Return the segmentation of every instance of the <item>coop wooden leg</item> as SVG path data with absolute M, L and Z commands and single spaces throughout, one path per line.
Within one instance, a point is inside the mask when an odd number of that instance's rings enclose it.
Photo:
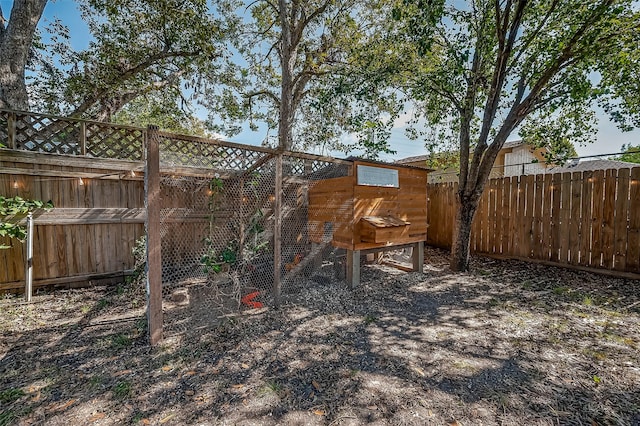
M 320 247 L 321 245 L 317 243 L 313 242 L 311 252 L 314 256 L 314 260 L 313 258 L 312 263 L 313 272 L 319 271 L 321 269 L 322 265 L 322 251 Z
M 354 288 L 360 285 L 360 250 L 347 250 L 347 281 L 350 287 Z
M 421 273 L 423 272 L 424 256 L 424 243 L 425 242 L 421 241 L 413 245 L 412 256 L 413 270 Z

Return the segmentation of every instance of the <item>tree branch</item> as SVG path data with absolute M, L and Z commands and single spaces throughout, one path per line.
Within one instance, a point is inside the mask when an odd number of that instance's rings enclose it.
M 474 182 L 472 186 L 477 187 L 476 182 L 486 180 L 480 171 L 481 162 L 487 158 L 491 160 L 491 165 L 495 161 L 495 157 L 504 142 L 495 141 L 491 145 L 491 149 L 487 149 L 487 139 L 498 109 L 498 105 L 507 75 L 506 70 L 507 66 L 520 26 L 527 0 L 519 0 L 515 9 L 513 18 L 509 24 L 511 12 L 511 0 L 508 0 L 505 8 L 504 19 L 501 26 L 497 27 L 498 32 L 497 36 L 499 40 L 503 40 L 497 55 L 496 62 L 489 93 L 485 106 L 481 130 L 469 173 L 471 182 Z M 496 2 L 496 7 L 500 6 Z M 494 146 L 498 143 L 498 147 Z
M 88 96 L 69 116 L 76 117 L 81 115 L 90 109 L 94 104 L 107 95 L 110 89 L 115 82 L 121 83 L 127 81 L 152 66 L 159 63 L 163 60 L 175 57 L 192 57 L 197 56 L 200 52 L 189 52 L 185 51 L 167 52 L 163 51 L 149 57 L 144 61 L 135 66 L 129 68 L 118 74 L 108 82 L 104 84 L 102 89 L 96 90 L 93 94 Z
M 250 101 L 252 98 L 265 96 L 271 99 L 277 107 L 280 103 L 280 99 L 273 93 L 267 90 L 260 90 L 262 91 L 257 91 L 242 95 Z
M 512 70 L 519 62 L 522 56 L 527 50 L 531 44 L 537 37 L 545 26 L 548 20 L 558 4 L 558 0 L 553 0 L 547 12 L 536 28 L 522 44 L 511 62 L 511 63 L 507 70 L 508 75 Z

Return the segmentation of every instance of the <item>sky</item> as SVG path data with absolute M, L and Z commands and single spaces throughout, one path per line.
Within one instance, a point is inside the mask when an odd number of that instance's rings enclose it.
M 586 156 L 608 154 L 619 152 L 623 144 L 640 145 L 640 130 L 623 133 L 607 117 L 602 110 L 597 111 L 599 122 L 596 142 L 582 146 L 577 145 L 576 150 L 580 156 Z M 57 17 L 69 27 L 72 47 L 77 50 L 87 48 L 89 41 L 89 35 L 88 30 L 81 18 L 74 0 L 50 0 L 46 5 L 43 18 L 40 23 L 41 27 Z M 425 146 L 419 140 L 413 141 L 406 137 L 405 132 L 408 117 L 404 116 L 395 121 L 390 140 L 390 148 L 398 152 L 393 155 L 383 155 L 382 160 L 394 160 L 411 156 L 426 154 Z M 258 132 L 251 131 L 246 125 L 245 130 L 238 135 L 227 139 L 234 142 L 258 145 L 264 140 L 266 133 L 266 126 L 261 126 Z M 9 15 L 13 0 L 0 0 L 0 5 L 5 15 Z M 518 134 L 512 134 L 509 140 L 519 140 Z M 337 156 L 345 156 L 341 153 L 328 153 Z

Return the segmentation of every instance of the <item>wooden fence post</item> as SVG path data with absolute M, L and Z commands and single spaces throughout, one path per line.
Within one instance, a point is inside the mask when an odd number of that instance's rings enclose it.
M 7 137 L 8 141 L 7 147 L 10 149 L 17 149 L 16 138 L 16 115 L 13 111 L 8 114 L 7 125 Z
M 86 122 L 82 121 L 81 123 L 80 121 L 80 137 L 79 141 L 80 147 L 80 155 L 85 156 L 86 154 Z
M 282 153 L 278 153 L 276 157 L 275 185 L 274 216 L 274 275 L 273 294 L 275 307 L 280 309 L 281 303 L 281 264 L 282 228 L 282 191 L 283 169 L 283 157 Z
M 158 126 L 148 126 L 146 134 L 146 149 L 147 153 L 146 160 L 145 183 L 147 218 L 146 224 L 147 244 L 147 262 L 146 267 L 147 271 L 147 313 L 150 344 L 153 346 L 159 343 L 162 339 L 163 318 L 162 313 L 162 270 L 160 220 L 160 186 Z

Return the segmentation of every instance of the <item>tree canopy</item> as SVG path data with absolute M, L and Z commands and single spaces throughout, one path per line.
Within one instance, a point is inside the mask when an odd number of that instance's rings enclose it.
M 400 28 L 408 44 L 413 46 L 424 59 L 408 76 L 406 86 L 430 126 L 441 129 L 437 135 L 444 140 L 456 140 L 459 149 L 460 167 L 458 200 L 460 204 L 454 241 L 452 269 L 467 270 L 471 221 L 497 155 L 509 136 L 519 128 L 527 139 L 543 145 L 564 138 L 577 142 L 589 142 L 595 131 L 593 106 L 601 104 L 622 124 L 636 123 L 639 117 L 635 99 L 624 85 L 626 78 L 637 72 L 640 16 L 631 1 L 597 0 L 586 1 L 570 0 L 476 0 L 468 2 L 447 2 L 442 4 L 442 13 L 432 32 L 416 31 L 412 24 L 419 18 L 421 0 L 403 0 L 413 6 L 414 12 L 398 16 Z
M 224 121 L 226 131 L 239 129 L 238 122 L 249 121 L 255 128 L 260 121 L 269 128 L 266 142 L 288 149 L 322 145 L 347 150 L 355 145 L 362 146 L 372 155 L 389 149 L 386 141 L 391 117 L 398 114 L 400 106 L 397 98 L 381 85 L 369 85 L 366 91 L 356 85 L 355 81 L 363 82 L 367 64 L 365 49 L 371 46 L 370 39 L 376 33 L 372 29 L 376 23 L 371 9 L 374 5 L 358 0 L 316 0 L 271 2 L 266 0 L 253 2 L 248 6 L 237 4 L 225 11 L 226 16 L 239 14 L 239 8 L 247 11 L 244 24 L 231 39 L 237 52 L 227 67 L 230 84 L 225 86 L 212 97 L 208 107 Z M 338 143 L 343 132 L 357 133 L 358 141 L 352 145 Z
M 615 158 L 618 160 L 634 163 L 640 163 L 640 145 L 633 146 L 635 145 L 627 144 L 629 145 L 623 145 L 621 149 L 623 153 Z

